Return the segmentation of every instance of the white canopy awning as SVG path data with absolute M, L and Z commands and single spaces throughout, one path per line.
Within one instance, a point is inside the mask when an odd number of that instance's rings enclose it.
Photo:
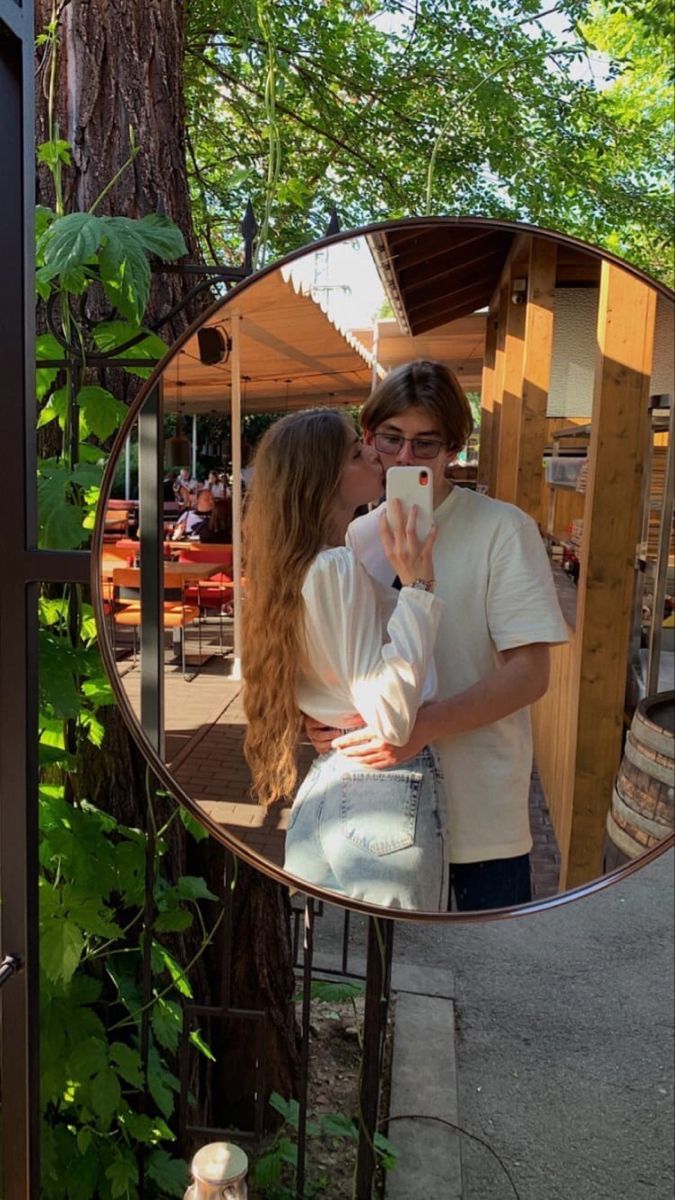
M 242 413 L 287 411 L 320 405 L 356 405 L 365 402 L 371 387 L 372 357 L 353 335 L 338 328 L 323 308 L 304 287 L 295 283 L 288 270 L 276 270 L 236 296 L 211 318 L 207 327 L 216 327 L 231 339 L 233 313 L 238 315 Z M 165 410 L 202 413 L 229 412 L 232 392 L 233 357 L 210 367 L 200 360 L 197 334 L 188 341 L 166 373 L 164 381 Z

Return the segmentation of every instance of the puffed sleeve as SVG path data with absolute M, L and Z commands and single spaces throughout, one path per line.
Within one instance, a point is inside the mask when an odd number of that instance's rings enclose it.
M 395 745 L 404 745 L 409 739 L 416 717 L 426 673 L 430 663 L 443 604 L 429 592 L 405 587 L 400 590 L 397 603 L 387 623 L 384 644 L 382 617 L 374 584 L 367 572 L 346 546 L 322 552 L 311 565 L 302 589 L 305 606 L 305 629 L 308 660 L 324 685 L 349 695 L 356 711 L 385 740 Z

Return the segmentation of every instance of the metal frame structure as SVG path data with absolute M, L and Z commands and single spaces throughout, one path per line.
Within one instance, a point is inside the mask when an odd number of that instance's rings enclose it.
M 39 582 L 87 583 L 91 574 L 98 595 L 97 551 L 53 551 L 37 550 L 34 371 L 33 218 L 34 173 L 33 50 L 33 0 L 0 0 L 0 110 L 3 115 L 3 136 L 0 140 L 0 260 L 3 264 L 3 286 L 0 296 L 0 375 L 4 385 L 3 428 L 7 449 L 3 481 L 14 501 L 14 517 L 4 531 L 5 569 L 0 580 L 0 887 L 2 891 L 0 961 L 3 1196 L 5 1200 L 35 1200 L 39 1193 L 38 1121 L 39 1103 L 37 848 L 37 592 Z M 366 1049 L 361 1088 L 362 1133 L 358 1168 L 358 1200 L 368 1200 L 373 1168 L 372 1143 L 390 967 L 393 924 L 367 905 L 345 901 L 342 905 L 370 915 L 366 1009 Z M 157 633 L 146 623 L 141 650 L 152 664 L 143 700 L 143 726 L 131 716 L 118 684 L 116 693 L 126 720 L 157 776 L 210 832 L 240 856 L 286 885 L 294 881 L 241 844 L 233 845 L 175 784 L 159 756 L 162 723 L 159 701 L 161 662 Z M 157 504 L 160 464 L 157 448 L 161 402 L 158 387 L 165 362 L 159 364 L 122 430 L 122 439 L 144 403 L 148 406 L 142 421 L 142 493 L 150 507 Z M 148 521 L 143 544 L 144 611 L 159 615 L 161 574 L 157 522 Z M 651 862 L 674 843 L 673 838 L 609 876 L 565 895 L 519 909 L 518 915 L 540 911 L 599 890 Z M 314 898 L 322 894 L 300 882 L 302 891 L 310 892 L 306 919 L 305 992 L 311 969 Z M 445 920 L 480 921 L 512 917 L 513 909 L 484 914 L 450 914 Z M 228 270 L 190 265 L 165 269 L 224 279 Z M 244 287 L 250 284 L 251 261 L 229 274 Z M 321 247 L 339 238 L 334 216 Z M 386 221 L 356 232 L 373 233 L 390 225 Z M 539 236 L 572 242 L 555 234 L 537 230 Z M 107 665 L 114 684 L 116 673 L 108 653 Z M 439 914 L 427 913 L 421 919 L 439 921 Z M 206 285 L 202 282 L 188 294 L 188 300 Z M 307 252 L 305 246 L 284 262 Z M 422 219 L 430 226 L 444 219 Z

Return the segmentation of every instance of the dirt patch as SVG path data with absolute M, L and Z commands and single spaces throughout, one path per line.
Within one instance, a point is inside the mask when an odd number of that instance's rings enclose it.
M 358 1139 L 357 1123 L 364 999 L 362 993 L 349 999 L 313 1000 L 311 1005 L 308 1098 L 308 1126 L 305 1199 L 312 1200 L 349 1200 L 353 1193 Z M 249 1173 L 249 1200 L 294 1200 L 294 1172 L 290 1166 L 284 1167 L 278 1180 L 261 1187 L 255 1184 L 255 1166 Z M 279 1144 L 279 1137 L 287 1136 L 295 1142 L 295 1132 L 286 1127 L 276 1139 L 266 1141 L 257 1155 L 250 1157 L 259 1159 Z M 381 1092 L 383 1100 L 388 1102 L 389 1086 L 390 1053 L 385 1045 L 383 1073 Z M 387 1043 L 391 1042 L 393 1023 L 393 998 L 389 1010 Z M 383 1184 L 379 1172 L 379 1195 Z

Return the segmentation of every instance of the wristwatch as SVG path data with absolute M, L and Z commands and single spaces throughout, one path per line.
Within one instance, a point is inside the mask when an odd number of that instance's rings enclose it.
M 419 578 L 414 580 L 410 586 L 415 589 L 432 593 L 435 580 L 426 580 Z

